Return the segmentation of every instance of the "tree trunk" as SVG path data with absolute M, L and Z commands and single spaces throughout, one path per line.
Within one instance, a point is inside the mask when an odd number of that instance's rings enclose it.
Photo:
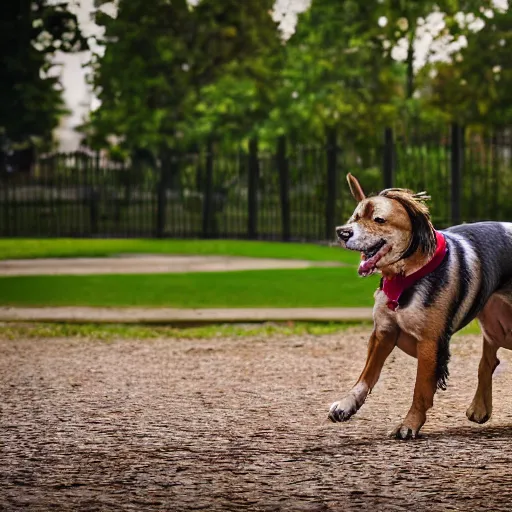
M 406 94 L 406 98 L 408 99 L 412 98 L 414 91 L 414 46 L 415 32 L 415 28 L 416 27 L 412 26 L 409 35 L 409 41 L 407 57 L 407 73 Z

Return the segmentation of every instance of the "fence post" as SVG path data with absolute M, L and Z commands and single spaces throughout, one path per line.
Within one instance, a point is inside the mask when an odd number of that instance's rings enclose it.
M 98 234 L 99 228 L 99 194 L 96 189 L 92 188 L 90 194 L 90 228 L 91 234 L 95 235 Z
M 462 154 L 463 132 L 459 124 L 455 123 L 452 123 L 451 130 L 451 220 L 453 224 L 460 224 L 461 220 L 461 203 L 462 181 Z
M 157 201 L 156 224 L 156 236 L 159 238 L 163 238 L 165 231 L 166 209 L 166 192 L 168 184 L 168 180 L 170 160 L 168 151 L 163 151 L 161 156 L 160 179 L 157 186 Z
M 386 127 L 384 134 L 384 142 L 383 165 L 383 174 L 384 188 L 386 189 L 395 187 L 394 162 L 394 148 L 393 131 L 391 127 Z
M 335 128 L 328 128 L 327 133 L 327 180 L 326 182 L 327 188 L 325 227 L 325 238 L 329 240 L 333 238 L 336 224 L 335 213 L 336 208 L 337 182 L 337 155 L 338 151 L 337 142 L 337 132 Z
M 213 211 L 212 205 L 213 193 L 213 141 L 210 137 L 207 142 L 205 169 L 205 184 L 204 189 L 203 212 L 203 224 L 202 229 L 204 238 L 207 238 L 212 235 L 211 228 L 213 225 L 212 221 Z
M 279 175 L 280 195 L 282 230 L 282 237 L 283 241 L 289 241 L 291 235 L 290 212 L 290 204 L 289 193 L 290 189 L 289 168 L 286 145 L 286 137 L 281 135 L 278 139 L 277 148 L 277 164 Z
M 10 227 L 9 216 L 9 184 L 7 180 L 7 174 L 5 171 L 5 177 L 0 178 L 0 184 L 2 184 L 4 205 L 3 210 L 4 223 L 3 228 L 1 231 L 1 236 L 9 236 L 10 232 L 9 225 Z M 0 172 L 2 172 L 1 168 Z
M 96 184 L 99 177 L 101 164 L 100 153 L 98 150 L 95 155 L 94 168 L 91 177 L 90 198 L 89 196 L 90 233 L 94 235 L 98 234 L 99 228 L 99 204 L 100 194 L 96 187 Z M 53 187 L 57 179 L 56 177 L 55 164 L 52 170 L 52 178 L 51 182 Z M 55 206 L 53 200 L 53 192 L 52 194 L 52 215 L 55 210 Z
M 248 237 L 252 239 L 257 238 L 257 216 L 258 214 L 257 207 L 259 172 L 258 149 L 258 142 L 257 138 L 251 138 L 249 142 L 248 182 Z

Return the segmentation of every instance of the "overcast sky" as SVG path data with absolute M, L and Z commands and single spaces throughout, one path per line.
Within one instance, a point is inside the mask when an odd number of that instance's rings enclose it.
M 73 128 L 81 123 L 90 111 L 97 103 L 86 83 L 87 70 L 85 67 L 90 57 L 89 51 L 78 54 L 67 55 L 58 53 L 54 60 L 61 65 L 61 72 L 65 101 L 72 114 L 63 119 L 57 134 L 61 151 L 72 151 L 76 149 L 80 139 Z M 455 41 L 434 38 L 444 27 L 443 17 L 441 13 L 433 13 L 418 30 L 417 39 L 415 43 L 416 60 L 415 67 L 420 68 L 428 57 L 429 61 L 448 59 L 449 54 L 456 53 L 465 44 L 465 40 Z M 297 20 L 297 15 L 309 7 L 311 0 L 276 0 L 274 7 L 274 18 L 279 22 L 283 37 L 288 38 L 294 31 Z M 91 18 L 94 0 L 71 0 L 71 4 L 78 17 L 83 32 L 86 37 L 98 35 L 99 29 L 94 23 Z M 393 57 L 399 60 L 404 59 L 407 52 L 407 44 L 404 39 L 392 52 Z M 497 7 L 504 9 L 508 9 L 508 0 L 492 0 Z M 479 20 L 467 19 L 467 23 L 472 24 L 478 29 Z M 199 0 L 188 0 L 192 4 L 196 4 Z M 91 38 L 90 44 L 95 44 Z

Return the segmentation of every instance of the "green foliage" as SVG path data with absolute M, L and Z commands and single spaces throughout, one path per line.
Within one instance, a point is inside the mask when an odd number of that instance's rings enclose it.
M 99 11 L 98 22 L 105 27 L 105 55 L 96 57 L 94 83 L 103 104 L 91 119 L 90 132 L 103 145 L 110 134 L 121 136 L 122 145 L 129 148 L 146 148 L 156 156 L 164 148 L 193 148 L 207 140 L 242 141 L 257 134 L 263 148 L 273 147 L 276 137 L 285 133 L 298 142 L 324 141 L 326 128 L 336 127 L 341 135 L 365 146 L 370 138 L 380 140 L 383 126 L 409 121 L 439 128 L 454 119 L 496 121 L 490 113 L 505 108 L 509 71 L 505 61 L 509 38 L 510 14 L 497 11 L 490 0 L 482 2 L 453 0 L 409 2 L 402 0 L 313 0 L 310 8 L 299 16 L 296 32 L 288 42 L 280 41 L 276 23 L 270 18 L 271 0 L 246 2 L 203 0 L 193 9 L 185 1 L 171 2 L 163 0 L 148 3 L 142 0 L 121 0 L 117 16 L 113 19 Z M 445 27 L 438 36 L 455 40 L 463 36 L 470 42 L 453 63 L 432 63 L 418 74 L 413 66 L 415 56 L 412 42 L 432 11 L 445 12 Z M 479 33 L 459 23 L 461 14 L 484 17 L 482 12 L 495 14 Z M 408 47 L 406 62 L 396 62 L 391 55 L 392 48 L 405 40 Z
M 323 139 L 325 126 L 338 127 L 345 133 L 363 139 L 373 132 L 378 122 L 388 122 L 395 114 L 394 98 L 400 93 L 398 67 L 382 50 L 382 40 L 378 23 L 379 1 L 361 2 L 354 0 L 335 1 L 329 0 L 314 0 L 310 9 L 300 16 L 296 32 L 286 46 L 286 63 L 282 75 L 283 79 L 276 106 L 270 114 L 269 125 L 276 130 L 284 124 L 298 137 L 310 138 L 312 134 Z
M 402 0 L 313 0 L 310 8 L 299 16 L 296 32 L 289 41 L 284 41 L 270 13 L 275 0 L 202 0 L 194 8 L 185 0 L 119 0 L 115 17 L 110 15 L 100 6 L 107 1 L 97 0 L 96 21 L 105 31 L 99 42 L 103 50 L 93 57 L 91 80 L 102 104 L 83 129 L 88 143 L 95 147 L 110 147 L 117 160 L 145 155 L 145 165 L 168 165 L 173 151 L 189 151 L 218 139 L 238 144 L 258 134 L 263 149 L 273 148 L 276 137 L 285 133 L 297 142 L 324 141 L 326 129 L 337 128 L 341 137 L 363 145 L 381 139 L 382 127 L 409 120 L 439 127 L 454 119 L 470 124 L 509 125 L 512 115 L 510 101 L 511 73 L 508 60 L 512 23 L 510 9 L 502 13 L 490 0 L 424 0 L 413 2 Z M 47 0 L 8 0 L 3 7 L 0 34 L 3 61 L 0 70 L 0 132 L 20 145 L 35 138 L 48 141 L 64 110 L 58 78 L 52 72 L 51 58 L 58 51 L 77 51 L 87 47 L 66 1 L 58 3 Z M 432 11 L 445 12 L 445 26 L 438 37 L 456 39 L 466 38 L 468 43 L 452 61 L 432 63 L 418 72 L 413 67 L 415 57 L 412 42 Z M 391 57 L 392 48 L 403 43 L 408 47 L 405 62 L 397 62 Z M 478 31 L 464 17 L 469 14 L 486 22 Z
M 45 0 L 9 0 L 2 3 L 2 17 L 0 21 L 0 95 L 2 99 L 0 103 L 0 135 L 4 134 L 17 147 L 38 140 L 48 143 L 52 138 L 52 131 L 58 124 L 60 117 L 65 110 L 62 100 L 59 77 L 53 76 L 51 58 L 56 51 L 71 52 L 83 50 L 87 45 L 80 33 L 76 16 L 69 11 L 67 2 L 56 3 Z
M 480 31 L 467 35 L 468 45 L 462 49 L 452 64 L 441 64 L 435 67 L 435 76 L 432 80 L 432 94 L 429 102 L 435 108 L 449 112 L 451 117 L 467 124 L 506 126 L 512 122 L 512 106 L 510 93 L 512 86 L 512 70 L 510 66 L 510 48 L 512 44 L 512 10 L 503 11 L 494 10 L 491 18 L 485 19 L 485 25 Z
M 160 154 L 170 148 L 187 147 L 187 143 L 209 135 L 216 125 L 229 125 L 229 117 L 241 110 L 254 110 L 252 101 L 243 101 L 252 95 L 263 98 L 259 87 L 267 78 L 267 66 L 261 64 L 279 44 L 277 27 L 268 13 L 272 2 L 257 0 L 242 2 L 235 0 L 222 1 L 204 0 L 195 8 L 190 7 L 185 0 L 176 1 L 158 0 L 151 2 L 143 0 L 120 0 L 115 19 L 98 11 L 97 22 L 105 28 L 105 35 L 102 42 L 105 48 L 104 56 L 95 56 L 93 81 L 102 104 L 100 109 L 94 113 L 91 126 L 92 138 L 101 143 L 110 135 L 122 136 L 123 144 L 130 148 L 146 148 L 154 154 Z M 226 90 L 234 92 L 223 101 L 219 101 L 219 95 L 224 98 Z M 216 91 L 211 89 L 213 83 L 218 84 Z

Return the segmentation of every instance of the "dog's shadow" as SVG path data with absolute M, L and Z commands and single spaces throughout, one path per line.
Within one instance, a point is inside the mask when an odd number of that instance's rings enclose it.
M 443 428 L 443 429 L 426 432 L 421 437 L 426 440 L 442 440 L 446 438 L 455 439 L 453 438 L 468 439 L 508 439 L 512 438 L 512 424 L 510 425 L 488 426 L 483 425 L 479 426 L 473 426 L 471 425 L 459 427 Z

